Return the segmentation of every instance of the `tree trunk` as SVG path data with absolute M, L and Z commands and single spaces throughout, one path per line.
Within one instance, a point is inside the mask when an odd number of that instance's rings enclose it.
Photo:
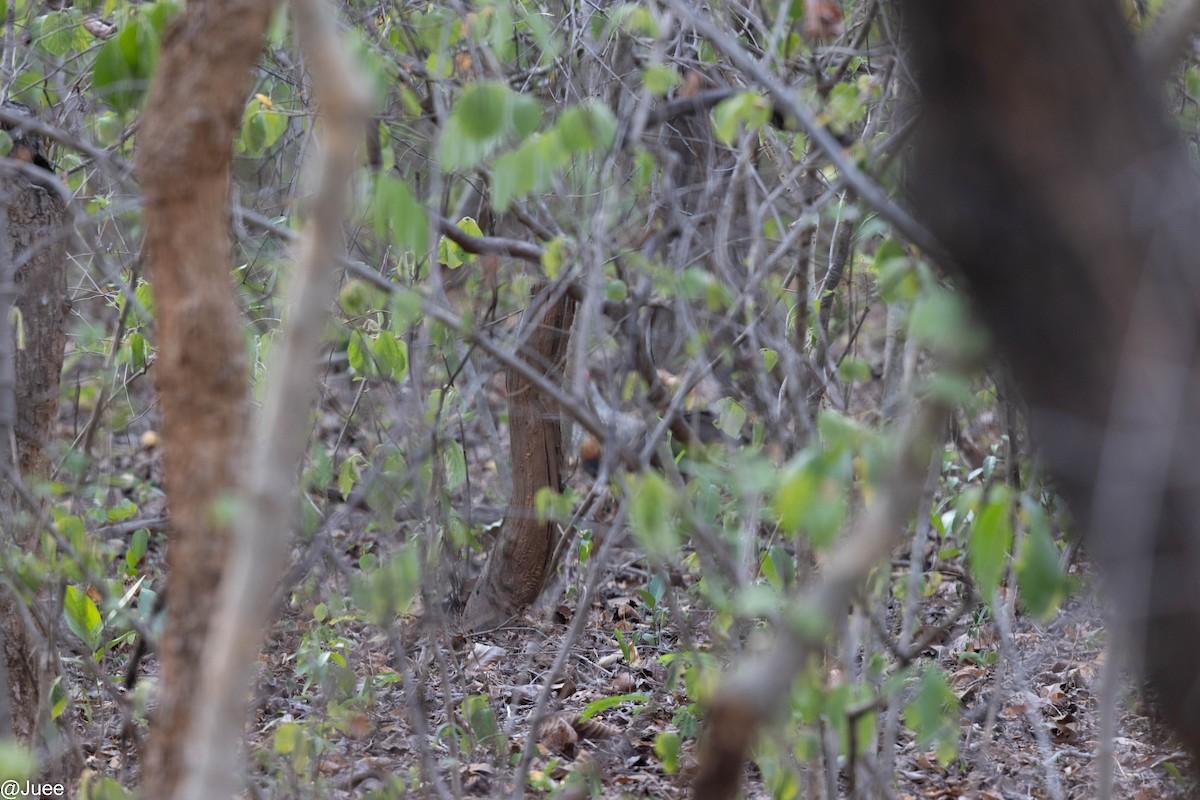
M 23 480 L 49 478 L 50 471 L 49 443 L 53 440 L 58 414 L 59 389 L 66 339 L 67 297 L 66 208 L 59 196 L 25 177 L 13 175 L 0 180 L 6 206 L 4 257 L 13 272 L 19 323 L 13 331 L 15 418 L 16 465 Z M 44 647 L 46 632 L 28 629 L 34 619 L 24 607 L 24 601 L 9 591 L 0 591 L 0 634 L 3 638 L 4 667 L 7 675 L 10 729 L 3 732 L 40 751 L 44 776 L 56 780 L 72 778 L 79 765 L 63 758 L 60 743 L 43 740 L 48 713 L 48 692 L 54 677 Z M 24 514 L 5 514 L 6 546 L 28 551 L 36 550 L 38 529 Z M 6 506 L 13 498 L 5 497 Z
M 1033 433 L 1107 579 L 1117 615 L 1132 628 L 1146 678 L 1163 700 L 1161 708 L 1194 753 L 1200 754 L 1200 498 L 1194 488 L 1200 480 L 1200 382 L 1195 379 L 1200 298 L 1200 187 L 1115 3 L 1086 0 L 961 0 L 953 3 L 907 0 L 903 5 L 924 107 L 910 171 L 912 196 L 924 220 L 952 255 L 1029 400 Z
M 561 491 L 564 460 L 562 437 L 562 412 L 557 403 L 541 395 L 529 381 L 510 368 L 507 374 L 513 488 L 507 514 L 496 544 L 465 608 L 464 625 L 471 632 L 494 628 L 521 613 L 537 599 L 543 589 L 557 541 L 557 523 L 538 521 L 535 502 L 538 491 L 544 488 Z M 564 295 L 550 306 L 523 348 L 528 359 L 542 374 L 559 384 L 564 373 L 576 301 Z
M 230 274 L 233 258 L 228 210 L 233 142 L 251 86 L 252 71 L 275 3 L 270 0 L 212 0 L 189 3 L 185 15 L 168 29 L 139 132 L 137 167 L 145 192 L 146 249 L 158 312 L 156 373 L 162 403 L 164 458 L 172 537 L 169 554 L 168 618 L 160 649 L 162 676 L 144 767 L 143 797 L 171 798 L 179 780 L 193 713 L 192 703 L 217 588 L 228 552 L 230 512 L 223 504 L 240 484 L 249 409 L 242 316 Z

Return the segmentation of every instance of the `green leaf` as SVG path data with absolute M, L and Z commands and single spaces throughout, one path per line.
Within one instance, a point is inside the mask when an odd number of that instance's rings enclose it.
M 391 559 L 352 582 L 351 594 L 357 606 L 365 612 L 375 624 L 391 624 L 393 616 L 405 614 L 411 607 L 416 597 L 420 585 L 421 567 L 419 550 L 411 545 L 405 545 L 399 549 Z
M 460 707 L 462 716 L 466 722 L 473 739 L 481 745 L 500 754 L 507 752 L 507 745 L 501 733 L 488 697 L 481 694 L 474 694 L 464 698 Z
M 141 104 L 159 57 L 162 26 L 171 12 L 168 3 L 158 3 L 148 8 L 146 12 L 131 18 L 116 35 L 101 46 L 94 61 L 92 78 L 95 91 L 118 112 L 132 111 Z
M 872 379 L 873 373 L 870 364 L 866 361 L 862 359 L 849 357 L 844 359 L 838 367 L 839 373 L 843 380 L 848 382 L 867 383 Z
M 367 377 L 375 374 L 374 361 L 371 357 L 370 348 L 360 330 L 353 330 L 347 349 L 347 353 L 350 366 L 359 377 Z
M 478 256 L 467 252 L 454 241 L 443 235 L 439 240 L 438 249 L 438 261 L 449 269 L 455 269 L 465 263 L 470 263 L 476 260 Z M 470 215 L 459 220 L 456 226 L 472 237 L 480 238 L 484 235 L 477 222 Z
M 106 517 L 109 522 L 119 522 L 133 517 L 138 512 L 138 506 L 127 498 L 122 498 L 117 504 L 111 507 L 106 510 Z
M 294 722 L 288 722 L 280 725 L 276 728 L 272 746 L 275 753 L 283 755 L 288 755 L 295 752 L 303 738 L 302 730 L 299 724 Z
M 747 418 L 747 412 L 741 404 L 731 398 L 722 398 L 719 404 L 719 414 L 717 426 L 722 432 L 731 437 L 735 438 L 739 437 Z
M 658 472 L 648 472 L 638 476 L 630 476 L 630 488 L 633 494 L 630 516 L 633 532 L 638 542 L 651 556 L 665 556 L 671 553 L 678 544 L 676 531 L 672 519 L 676 498 L 674 492 Z
M 393 294 L 391 310 L 393 317 L 393 329 L 404 328 L 412 325 L 421 319 L 423 314 L 422 298 L 417 292 L 407 287 L 398 286 Z
M 511 109 L 512 123 L 515 134 L 521 139 L 525 139 L 538 129 L 542 122 L 543 112 L 541 103 L 534 97 L 522 94 L 512 96 Z
M 835 453 L 809 451 L 804 452 L 787 467 L 774 497 L 774 509 L 779 518 L 781 529 L 792 535 L 803 531 L 817 548 L 827 548 L 835 540 L 848 512 L 848 503 L 844 483 L 846 472 L 843 459 Z
M 1043 509 L 1032 499 L 1023 498 L 1021 515 L 1025 518 L 1025 532 L 1014 566 L 1017 576 L 1019 595 L 1023 605 L 1034 616 L 1045 619 L 1053 613 L 1065 595 L 1068 587 L 1068 581 L 1060 566 L 1060 553 L 1051 538 L 1049 522 Z
M 401 382 L 407 377 L 409 365 L 407 343 L 395 336 L 391 331 L 383 330 L 377 335 L 372 346 L 372 350 L 379 372 L 388 376 L 394 381 Z
M 567 240 L 562 237 L 557 237 L 548 242 L 542 252 L 542 265 L 547 276 L 552 280 L 556 279 L 561 271 L 567 251 Z
M 57 720 L 67 708 L 69 698 L 69 694 L 64 688 L 62 684 L 62 675 L 55 677 L 50 690 L 50 715 L 52 720 Z
M 653 39 L 659 36 L 660 26 L 650 10 L 641 5 L 633 3 L 627 3 L 616 7 L 610 13 L 610 21 L 606 38 L 611 35 L 617 29 L 622 30 L 630 36 Z
M 778 363 L 779 359 L 779 355 L 777 351 L 772 349 L 765 348 L 761 350 L 763 369 L 766 372 L 772 372 Z
M 364 459 L 361 454 L 357 453 L 345 459 L 344 459 L 339 470 L 338 479 L 338 489 L 343 498 L 348 498 L 360 476 L 359 466 Z
M 673 774 L 678 769 L 679 757 L 681 750 L 682 740 L 678 733 L 665 731 L 657 734 L 654 740 L 654 751 L 662 763 L 664 770 L 667 774 Z
M 852 124 L 862 119 L 866 113 L 866 106 L 861 100 L 859 90 L 851 84 L 840 83 L 831 90 L 825 113 L 828 125 L 836 133 L 842 133 Z
M 794 581 L 796 573 L 796 568 L 794 560 L 786 548 L 780 545 L 773 545 L 763 554 L 761 562 L 761 570 L 771 587 L 778 591 L 783 591 L 790 587 Z
M 65 590 L 63 604 L 65 621 L 71 632 L 84 642 L 93 653 L 100 649 L 103 624 L 98 608 L 86 592 L 73 585 L 68 585 Z
M 579 721 L 585 722 L 601 712 L 614 708 L 626 703 L 646 703 L 650 698 L 649 693 L 633 693 L 604 697 L 586 704 L 579 714 Z
M 593 101 L 585 103 L 568 109 L 561 114 L 555 125 L 561 137 L 562 145 L 570 152 L 589 152 L 608 149 L 616 139 L 617 123 L 611 111 L 603 104 Z
M 462 132 L 468 137 L 477 141 L 484 141 L 496 137 L 503 131 L 509 110 L 510 98 L 513 92 L 505 85 L 498 82 L 482 82 L 468 86 L 455 105 L 452 114 Z
M 958 726 L 959 701 L 941 671 L 935 668 L 928 668 L 923 672 L 915 697 L 905 708 L 905 724 L 916 733 L 918 746 L 925 749 L 935 744 L 936 756 L 940 764 L 949 764 L 957 755 L 959 731 Z
M 968 561 L 984 601 L 990 602 L 998 588 L 1005 569 L 1013 538 L 1011 522 L 1011 493 L 1006 486 L 994 486 L 991 491 L 986 503 L 976 518 L 968 544 Z
M 446 489 L 452 492 L 465 482 L 467 475 L 467 468 L 464 450 L 458 442 L 447 442 L 443 452 L 443 457 L 446 474 Z
M 375 226 L 377 234 L 382 238 L 391 238 L 398 245 L 423 257 L 429 246 L 429 224 L 426 210 L 405 182 L 391 175 L 378 175 L 374 196 Z
M 140 528 L 133 533 L 125 558 L 127 574 L 132 575 L 136 574 L 137 568 L 141 561 L 148 551 L 149 531 L 145 528 Z
M 146 366 L 146 344 L 145 337 L 140 333 L 132 333 L 129 338 L 130 365 L 136 370 L 143 370 Z
M 892 303 L 913 298 L 916 294 L 919 287 L 918 279 L 912 262 L 901 245 L 893 240 L 886 240 L 876 250 L 874 258 L 874 268 L 878 276 L 877 286 L 881 296 L 885 302 Z
M 740 126 L 749 131 L 759 130 L 769 119 L 772 112 L 772 105 L 764 96 L 753 92 L 740 92 L 717 104 L 712 113 L 714 131 L 719 141 L 728 146 L 735 141 Z
M 676 69 L 663 65 L 652 65 L 643 71 L 643 83 L 648 91 L 652 94 L 660 97 L 665 96 L 683 82 Z

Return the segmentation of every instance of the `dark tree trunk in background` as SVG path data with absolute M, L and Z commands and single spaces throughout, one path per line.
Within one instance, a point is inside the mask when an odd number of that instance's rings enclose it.
M 4 257 L 13 271 L 20 325 L 13 328 L 16 465 L 25 484 L 50 477 L 49 443 L 53 440 L 58 414 L 59 388 L 66 341 L 67 295 L 66 208 L 58 195 L 20 175 L 0 179 L 0 189 L 6 205 Z M 11 730 L 7 732 L 38 751 L 44 773 L 57 779 L 72 778 L 78 767 L 59 743 L 42 739 L 49 716 L 48 694 L 55 675 L 43 645 L 49 632 L 28 629 L 35 619 L 11 591 L 0 590 L 0 629 L 7 680 Z M 4 546 L 32 552 L 38 545 L 38 527 L 28 514 L 5 514 Z M 18 505 L 11 496 L 4 501 Z
M 467 603 L 463 623 L 468 630 L 479 631 L 498 626 L 528 608 L 541 594 L 557 541 L 557 523 L 537 521 L 535 496 L 544 487 L 560 491 L 564 464 L 562 436 L 562 411 L 555 402 L 545 397 L 526 379 L 512 369 L 506 373 L 513 482 L 512 496 L 499 538 Z M 565 295 L 547 309 L 521 354 L 553 382 L 562 383 L 576 302 Z M 540 313 L 535 304 L 528 313 Z
M 66 277 L 66 208 L 57 194 L 22 177 L 7 179 L 0 188 L 8 197 L 7 216 L 8 251 L 15 269 L 15 281 L 18 293 L 16 304 L 21 314 L 24 340 L 16 355 L 16 380 L 18 465 L 22 475 L 45 479 L 50 475 L 50 459 L 46 446 L 52 441 L 58 414 L 60 380 L 66 344 L 66 321 L 69 308 Z
M 1200 316 L 1200 185 L 1166 115 L 1159 90 L 1150 83 L 1116 3 L 1091 0 L 957 0 L 906 0 L 902 5 L 923 107 L 909 181 L 918 213 L 950 252 L 1028 398 L 1035 439 L 1071 505 L 1091 553 L 1103 569 L 1117 615 L 1132 626 L 1134 652 L 1166 715 L 1194 753 L 1200 753 L 1200 438 L 1200 383 L 1197 321 Z

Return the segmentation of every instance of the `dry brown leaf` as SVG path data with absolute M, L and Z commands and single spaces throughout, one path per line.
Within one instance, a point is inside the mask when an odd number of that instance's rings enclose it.
M 555 715 L 542 722 L 539 728 L 539 741 L 551 751 L 572 757 L 574 756 L 579 738 L 578 734 L 572 723 L 561 715 Z

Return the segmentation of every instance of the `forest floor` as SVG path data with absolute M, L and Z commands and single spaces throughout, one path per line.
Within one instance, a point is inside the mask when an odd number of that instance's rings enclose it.
M 320 558 L 298 545 L 295 561 L 306 562 L 262 652 L 253 716 L 248 725 L 252 797 L 309 798 L 396 797 L 397 779 L 410 790 L 433 775 L 447 797 L 498 796 L 512 791 L 513 765 L 530 734 L 530 718 L 541 694 L 547 694 L 539 741 L 532 752 L 528 795 L 547 797 L 686 797 L 696 758 L 696 739 L 687 735 L 672 770 L 653 746 L 659 731 L 687 729 L 689 697 L 662 657 L 684 650 L 711 652 L 722 666 L 736 660 L 726 636 L 714 641 L 707 611 L 687 606 L 692 575 L 686 569 L 656 575 L 672 584 L 682 606 L 667 611 L 647 592 L 656 574 L 630 540 L 614 543 L 594 601 L 585 609 L 576 605 L 583 573 L 571 559 L 537 611 L 520 624 L 468 639 L 449 632 L 440 609 L 417 608 L 388 631 L 350 617 L 329 619 L 316 606 L 350 595 L 359 554 L 395 548 L 395 531 L 372 525 L 368 512 L 342 508 L 336 526 L 326 527 Z M 894 776 L 868 774 L 875 785 L 852 790 L 852 769 L 807 769 L 808 785 L 792 795 L 882 798 L 1095 798 L 1107 624 L 1086 565 L 1077 560 L 1071 570 L 1084 588 L 1044 625 L 1016 613 L 1009 638 L 1002 636 L 991 616 L 975 611 L 958 620 L 922 657 L 944 668 L 961 703 L 960 746 L 956 757 L 944 766 L 901 726 Z M 1187 798 L 1195 789 L 1190 761 L 1124 678 L 1117 703 L 1114 798 Z M 76 663 L 71 666 L 77 728 L 89 770 L 137 786 L 137 749 L 122 742 L 123 712 Z M 158 455 L 132 434 L 109 466 L 161 486 Z M 945 618 L 958 607 L 951 580 L 922 609 L 927 619 Z M 757 766 L 747 766 L 743 783 L 747 798 L 772 797 Z M 492 738 L 477 735 L 489 723 L 470 697 L 484 697 L 496 729 Z M 112 675 L 122 674 L 127 650 L 116 649 L 103 662 Z M 465 449 L 470 470 L 486 462 L 485 444 Z M 569 639 L 571 647 L 552 686 L 545 680 Z M 161 537 L 150 555 L 151 567 L 165 570 Z M 157 665 L 150 657 L 141 684 L 152 687 Z M 142 502 L 142 515 L 162 516 L 161 503 Z M 585 616 L 579 638 L 569 638 L 578 614 Z M 149 733 L 142 713 L 135 727 L 141 740 Z

